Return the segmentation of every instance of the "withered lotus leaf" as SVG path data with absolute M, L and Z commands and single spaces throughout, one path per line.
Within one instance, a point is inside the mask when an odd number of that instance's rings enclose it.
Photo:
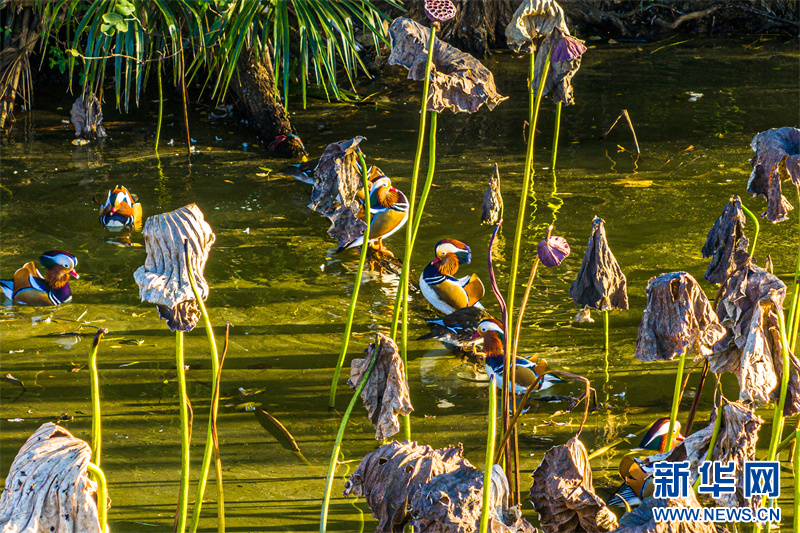
M 543 96 L 551 95 L 554 101 L 566 105 L 572 105 L 574 101 L 571 80 L 580 68 L 581 56 L 579 55 L 573 59 L 561 61 L 553 61 L 551 56 L 551 62 L 548 69 L 543 90 Z M 534 74 L 533 87 L 537 92 L 548 55 L 566 38 L 569 37 L 569 32 L 565 29 L 558 28 L 545 38 L 536 54 L 534 61 Z
M 710 461 L 720 461 L 724 464 L 735 463 L 736 493 L 723 493 L 717 498 L 713 498 L 717 506 L 732 507 L 748 507 L 755 509 L 761 506 L 761 496 L 744 497 L 744 462 L 755 460 L 756 445 L 758 440 L 758 432 L 764 421 L 747 407 L 740 402 L 729 402 L 723 399 L 721 409 L 715 409 L 707 426 L 693 433 L 671 451 L 665 460 L 672 462 L 689 461 L 692 474 L 689 482 L 693 483 L 701 464 L 705 461 L 712 436 L 716 418 L 721 410 L 722 418 L 719 432 Z M 701 495 L 702 498 L 711 498 L 707 495 Z
M 730 372 L 736 374 L 740 388 L 739 401 L 757 408 L 778 394 L 783 363 L 776 307 L 781 310 L 787 288 L 777 277 L 749 262 L 741 268 L 722 285 L 717 312 L 726 334 L 713 346 L 714 354 L 708 357 L 711 370 L 717 373 Z M 800 412 L 800 363 L 794 355 L 790 353 L 790 375 L 784 414 L 788 416 Z
M 502 219 L 503 211 L 503 202 L 500 189 L 500 178 L 498 165 L 495 162 L 493 173 L 489 180 L 489 186 L 486 191 L 483 198 L 481 213 L 481 224 L 496 225 Z
M 556 27 L 567 31 L 564 12 L 560 5 L 554 0 L 524 0 L 517 9 L 505 30 L 508 46 L 517 51 L 533 51 L 544 37 L 551 34 Z
M 361 397 L 370 419 L 376 430 L 375 440 L 383 440 L 396 434 L 400 431 L 399 416 L 408 414 L 413 411 L 407 382 L 398 348 L 394 341 L 381 333 L 377 333 L 375 343 L 370 344 L 365 351 L 366 357 L 362 359 L 354 359 L 351 363 L 351 371 L 348 383 L 352 388 L 357 388 L 373 359 L 378 358 L 361 393 Z
M 546 452 L 540 464 L 533 473 L 533 482 L 530 492 L 530 499 L 540 516 L 542 530 L 546 533 L 567 533 L 582 532 L 591 533 L 611 531 L 617 527 L 617 519 L 601 498 L 596 495 L 593 486 L 591 468 L 585 446 L 575 437 L 563 445 L 555 446 Z
M 436 38 L 434 45 L 430 79 L 430 93 L 427 107 L 429 111 L 440 112 L 446 109 L 456 112 L 475 113 L 484 103 L 490 110 L 507 98 L 498 93 L 491 71 L 472 56 Z M 424 80 L 428 45 L 430 38 L 430 29 L 406 18 L 401 17 L 394 20 L 389 28 L 391 43 L 391 52 L 388 62 L 392 65 L 401 65 L 409 70 L 408 78 L 419 81 Z
M 717 529 L 713 523 L 699 522 L 656 521 L 652 508 L 681 507 L 689 508 L 701 506 L 691 489 L 687 497 L 671 499 L 650 497 L 645 499 L 637 508 L 630 512 L 624 514 L 620 520 L 620 527 L 612 533 L 724 533 L 728 531 L 723 528 Z
M 330 236 L 336 239 L 340 246 L 345 246 L 363 235 L 367 225 L 355 215 L 360 209 L 356 196 L 363 184 L 357 153 L 359 144 L 365 138 L 358 136 L 352 139 L 329 144 L 324 151 L 314 172 L 314 177 L 310 208 L 328 218 L 332 222 L 328 232 Z
M 74 103 L 70 112 L 71 120 L 76 129 L 75 133 L 76 137 L 82 137 L 86 139 L 103 138 L 108 136 L 102 124 L 103 117 L 102 110 L 102 104 L 94 94 L 90 94 L 87 90 L 83 97 L 78 97 Z
M 143 233 L 147 255 L 145 263 L 134 272 L 134 278 L 139 287 L 141 301 L 157 304 L 160 318 L 166 319 L 168 327 L 173 331 L 190 331 L 195 327 L 200 315 L 197 309 L 194 294 L 190 286 L 186 262 L 185 246 L 188 245 L 192 271 L 201 297 L 207 300 L 209 288 L 204 276 L 204 270 L 211 247 L 215 241 L 215 235 L 196 204 L 191 204 L 173 211 L 149 217 L 144 224 Z
M 749 258 L 748 251 L 749 240 L 744 235 L 745 217 L 740 198 L 733 195 L 708 233 L 702 252 L 704 258 L 712 258 L 703 277 L 709 282 L 718 284 L 722 282 Z
M 592 230 L 577 278 L 572 284 L 569 291 L 570 296 L 579 308 L 590 308 L 599 310 L 628 309 L 627 284 L 626 278 L 621 269 L 608 244 L 602 219 L 595 217 L 592 223 Z
M 753 170 L 748 181 L 747 190 L 755 195 L 762 195 L 766 198 L 768 205 L 767 210 L 764 216 L 773 224 L 787 219 L 787 212 L 793 209 L 790 202 L 783 196 L 781 182 L 790 179 L 796 188 L 800 189 L 800 129 L 789 127 L 771 129 L 757 134 L 750 143 L 755 155 L 750 161 Z
M 483 483 L 484 473 L 464 459 L 457 470 L 434 477 L 419 489 L 411 499 L 408 511 L 413 518 L 411 524 L 415 530 L 424 533 L 470 533 L 478 530 L 482 511 Z M 522 517 L 518 506 L 508 508 L 509 483 L 500 465 L 493 465 L 490 492 L 489 531 L 496 533 L 536 533 L 536 529 Z
M 393 441 L 366 455 L 345 485 L 344 496 L 364 496 L 374 516 L 379 522 L 376 528 L 376 533 L 394 532 L 401 533 L 411 517 L 407 512 L 407 506 L 420 488 L 436 476 L 457 470 L 465 460 L 461 445 L 438 450 L 409 441 L 399 442 Z
M 45 423 L 37 429 L 20 449 L 11 466 L 0 501 L 0 530 L 5 532 L 40 531 L 67 533 L 78 531 L 85 533 L 100 533 L 97 504 L 95 500 L 96 484 L 87 476 L 87 466 L 91 458 L 91 449 L 87 443 L 75 437 L 66 430 L 51 423 Z
M 717 316 L 710 303 L 695 279 L 685 271 L 662 274 L 649 280 L 647 288 L 647 303 L 639 329 L 634 356 L 642 361 L 671 360 L 685 351 L 704 356 L 711 354 L 711 348 L 724 334 L 724 328 L 719 324 Z

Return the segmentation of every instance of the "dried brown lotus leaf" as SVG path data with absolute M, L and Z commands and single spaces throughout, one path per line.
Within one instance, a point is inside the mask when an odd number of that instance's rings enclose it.
M 714 353 L 708 357 L 711 370 L 716 373 L 729 372 L 736 374 L 740 387 L 739 401 L 757 407 L 769 402 L 778 392 L 783 363 L 776 308 L 781 309 L 786 293 L 786 286 L 777 277 L 749 262 L 722 284 L 717 312 L 726 333 L 713 347 Z M 794 355 L 790 354 L 791 371 L 784 413 L 788 416 L 800 412 L 800 363 Z
M 328 232 L 330 236 L 336 239 L 340 246 L 345 246 L 363 235 L 366 228 L 364 221 L 357 218 L 356 214 L 361 208 L 355 196 L 363 186 L 363 180 L 358 160 L 358 146 L 365 138 L 358 136 L 352 139 L 329 144 L 320 158 L 314 172 L 310 208 L 328 218 L 332 222 Z
M 555 0 L 524 0 L 514 14 L 505 31 L 508 46 L 517 51 L 523 50 L 531 52 L 537 46 L 543 37 L 551 34 L 556 27 L 568 33 L 563 10 Z
M 624 514 L 620 520 L 620 527 L 612 533 L 722 533 L 728 531 L 723 528 L 718 530 L 714 523 L 665 521 L 656 522 L 652 508 L 679 507 L 689 508 L 694 507 L 700 508 L 700 504 L 690 489 L 688 497 L 671 499 L 649 497 L 645 499 L 637 508 L 630 512 Z
M 727 464 L 730 460 L 736 464 L 736 492 L 732 494 L 722 494 L 714 500 L 717 506 L 734 507 L 748 507 L 755 509 L 761 506 L 761 496 L 753 496 L 749 499 L 744 498 L 744 461 L 754 461 L 759 430 L 763 423 L 762 419 L 742 403 L 723 401 L 721 424 L 716 443 L 710 460 Z M 701 465 L 706 459 L 717 415 L 720 411 L 716 409 L 712 414 L 709 424 L 704 428 L 693 433 L 677 446 L 669 453 L 648 458 L 645 462 L 649 464 L 662 460 L 673 462 L 689 461 L 691 474 L 689 484 L 693 483 Z M 704 495 L 702 497 L 711 500 L 710 496 Z
M 71 120 L 76 129 L 75 133 L 76 137 L 81 137 L 85 139 L 104 138 L 108 136 L 102 124 L 103 117 L 102 110 L 102 104 L 98 99 L 96 95 L 91 94 L 87 91 L 84 96 L 77 98 L 72 107 L 70 112 Z
M 686 272 L 674 272 L 660 275 L 649 280 L 647 288 L 647 303 L 639 329 L 634 357 L 642 361 L 671 360 L 685 351 L 704 356 L 711 354 L 711 348 L 724 334 L 724 329 L 719 323 L 715 312 L 696 280 Z
M 364 457 L 345 485 L 344 496 L 364 496 L 378 523 L 376 533 L 394 532 L 401 533 L 411 518 L 407 513 L 407 506 L 419 489 L 436 476 L 457 470 L 465 460 L 461 445 L 438 450 L 407 441 L 401 443 L 394 441 L 381 447 Z
M 540 464 L 533 473 L 533 482 L 530 493 L 530 499 L 540 516 L 541 528 L 546 533 L 565 533 L 582 532 L 591 533 L 611 531 L 617 527 L 617 519 L 602 500 L 595 493 L 592 481 L 592 474 L 586 450 L 582 443 L 575 437 L 563 445 L 555 446 L 546 452 Z
M 495 162 L 493 173 L 489 180 L 489 186 L 486 191 L 483 198 L 481 213 L 481 224 L 496 225 L 502 219 L 503 213 L 503 202 L 500 189 L 500 178 L 498 165 Z
M 579 56 L 571 60 L 565 61 L 551 61 L 547 73 L 543 90 L 543 96 L 551 95 L 554 102 L 569 105 L 574 104 L 573 91 L 571 81 L 579 69 L 582 58 Z M 534 74 L 533 87 L 537 92 L 548 55 L 562 37 L 560 33 L 555 31 L 545 38 L 536 54 L 534 61 Z M 567 36 L 569 31 L 563 30 Z
M 474 57 L 436 38 L 434 45 L 430 79 L 430 92 L 427 110 L 438 112 L 448 109 L 456 113 L 461 112 L 473 113 L 485 104 L 490 110 L 507 98 L 500 95 L 497 91 L 492 73 Z M 390 65 L 401 65 L 409 70 L 408 78 L 419 81 L 424 80 L 428 45 L 431 30 L 409 19 L 400 17 L 394 20 L 388 29 L 392 45 L 389 60 Z
M 712 257 L 704 276 L 708 282 L 719 284 L 740 267 L 749 259 L 748 249 L 749 241 L 744 235 L 745 216 L 739 196 L 733 196 L 727 204 L 709 232 L 701 254 L 705 258 Z
M 595 217 L 592 223 L 592 230 L 578 275 L 570 288 L 569 293 L 578 308 L 588 308 L 600 310 L 628 309 L 627 284 L 626 278 L 621 269 L 608 244 L 602 219 Z M 592 321 L 590 320 L 579 320 L 576 315 L 576 321 Z
M 375 440 L 384 440 L 398 433 L 400 429 L 399 415 L 405 416 L 413 411 L 409 390 L 398 348 L 394 341 L 381 333 L 377 333 L 375 343 L 370 344 L 365 351 L 366 357 L 362 359 L 354 359 L 351 363 L 351 371 L 348 383 L 352 388 L 357 388 L 373 359 L 378 358 L 361 393 L 361 397 L 370 419 L 376 430 Z
M 202 211 L 193 203 L 179 209 L 150 217 L 145 222 L 143 232 L 147 254 L 145 264 L 134 271 L 134 278 L 139 287 L 140 300 L 158 305 L 161 317 L 167 319 L 171 330 L 190 331 L 197 322 L 198 314 L 195 307 L 187 302 L 194 300 L 194 294 L 191 288 L 186 267 L 185 245 L 188 245 L 193 272 L 199 293 L 204 300 L 208 298 L 209 288 L 204 276 L 204 270 L 211 247 L 215 240 L 215 236 L 209 225 L 204 219 Z
M 751 142 L 751 147 L 755 153 L 750 162 L 753 169 L 747 185 L 747 190 L 755 195 L 763 195 L 766 199 L 768 204 L 767 211 L 763 214 L 770 222 L 775 223 L 786 220 L 788 211 L 793 209 L 792 205 L 782 194 L 782 181 L 791 180 L 795 187 L 800 191 L 800 129 L 789 127 L 771 129 L 757 134 Z
M 74 437 L 66 430 L 51 423 L 45 423 L 37 429 L 20 449 L 11 466 L 0 502 L 0 530 L 7 532 L 25 531 L 67 533 L 78 531 L 85 533 L 101 532 L 95 499 L 96 485 L 88 476 L 86 470 L 91 457 L 91 449 L 87 443 Z
M 411 523 L 415 532 L 428 533 L 470 533 L 478 530 L 482 511 L 483 483 L 484 473 L 470 464 L 467 460 L 463 460 L 459 469 L 436 476 L 418 490 L 410 501 L 408 512 L 413 518 Z M 509 483 L 500 465 L 493 465 L 490 492 L 489 531 L 496 533 L 536 533 L 536 529 L 522 517 L 518 507 L 508 508 Z

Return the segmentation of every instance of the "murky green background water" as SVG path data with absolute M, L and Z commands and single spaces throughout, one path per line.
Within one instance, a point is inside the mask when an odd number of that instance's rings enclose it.
M 216 324 L 235 323 L 222 380 L 223 401 L 219 421 L 229 531 L 316 531 L 326 467 L 340 417 L 327 411 L 328 389 L 340 344 L 357 261 L 356 252 L 334 255 L 325 220 L 307 210 L 309 187 L 276 172 L 285 162 L 268 159 L 240 117 L 210 120 L 211 106 L 197 106 L 191 124 L 198 151 L 189 165 L 180 145 L 182 134 L 177 95 L 169 94 L 160 162 L 152 153 L 155 105 L 151 102 L 123 117 L 106 105 L 106 121 L 136 121 L 110 130 L 103 146 L 73 147 L 71 126 L 52 130 L 67 118 L 72 98 L 57 92 L 37 93 L 36 112 L 20 118 L 8 143 L 2 146 L 2 276 L 49 249 L 66 249 L 78 255 L 80 280 L 73 282 L 74 302 L 56 309 L 3 308 L 1 372 L 23 380 L 27 391 L 2 383 L 0 477 L 5 475 L 19 447 L 39 425 L 65 414 L 74 418 L 62 424 L 82 439 L 90 436 L 89 375 L 85 368 L 93 329 L 74 322 L 77 318 L 111 330 L 99 351 L 104 437 L 103 466 L 110 481 L 110 529 L 118 532 L 163 531 L 171 527 L 178 488 L 180 450 L 173 336 L 157 318 L 154 306 L 140 303 L 131 273 L 145 260 L 144 247 L 115 247 L 98 224 L 93 198 L 122 183 L 139 195 L 146 216 L 197 202 L 217 235 L 205 275 L 213 288 L 207 304 Z M 522 285 L 546 226 L 554 221 L 574 251 L 559 269 L 541 269 L 523 329 L 522 355 L 543 355 L 552 367 L 588 376 L 611 408 L 591 414 L 582 438 L 589 451 L 640 429 L 668 413 L 677 363 L 643 364 L 632 358 L 648 278 L 663 272 L 687 269 L 712 297 L 716 290 L 701 279 L 707 263 L 699 254 L 706 234 L 731 194 L 739 194 L 754 212 L 762 212 L 766 203 L 745 193 L 753 134 L 774 127 L 798 125 L 798 42 L 766 37 L 699 39 L 657 50 L 680 39 L 657 44 L 599 44 L 587 53 L 575 81 L 576 105 L 564 110 L 556 178 L 542 167 L 549 167 L 554 106 L 544 103 L 535 160 L 536 172 L 523 249 Z M 487 60 L 501 93 L 511 98 L 491 112 L 440 117 L 438 169 L 413 265 L 418 273 L 429 260 L 434 243 L 445 236 L 464 240 L 474 249 L 473 270 L 489 285 L 485 255 L 491 228 L 479 226 L 480 204 L 493 163 L 500 163 L 507 221 L 516 221 L 524 153 L 523 120 L 527 117 L 526 60 L 502 52 Z M 467 459 L 481 467 L 485 442 L 487 384 L 435 342 L 411 342 L 408 369 L 414 407 L 413 439 L 437 447 L 463 442 Z M 365 135 L 364 151 L 406 191 L 416 137 L 419 87 L 410 86 L 380 99 L 380 109 L 312 103 L 305 112 L 295 105 L 294 119 L 312 156 L 335 140 Z M 567 291 L 578 270 L 594 214 L 605 218 L 610 244 L 628 278 L 631 311 L 612 314 L 610 379 L 603 383 L 602 323 L 576 325 Z M 520 437 L 524 492 L 530 486 L 529 475 L 550 445 L 563 443 L 573 434 L 580 416 L 553 415 L 560 406 L 544 403 L 537 414 L 526 414 Z M 359 356 L 374 330 L 387 330 L 395 280 L 374 274 L 364 280 L 349 357 Z M 189 391 L 195 409 L 193 479 L 202 455 L 210 381 L 205 335 L 200 328 L 186 337 Z M 797 244 L 796 213 L 777 227 L 763 222 L 756 261 L 771 253 L 779 277 L 789 280 Z M 259 403 L 291 430 L 312 467 L 306 466 L 262 428 L 251 413 L 236 408 L 239 387 L 258 393 L 243 400 Z M 329 529 L 368 532 L 375 527 L 365 502 L 340 499 L 346 467 L 335 482 Z M 360 404 L 349 426 L 343 451 L 352 468 L 377 445 Z M 593 462 L 594 484 L 607 497 L 620 483 L 616 470 L 624 447 Z M 632 114 L 642 153 L 637 163 L 616 145 L 633 150 L 631 135 L 621 123 L 604 141 L 597 140 L 624 107 Z M 508 243 L 498 264 L 500 286 L 506 286 L 513 222 L 502 230 Z M 791 530 L 789 474 L 784 475 L 784 530 Z M 203 530 L 214 531 L 215 504 L 204 505 Z M 344 371 L 336 404 L 341 412 L 350 398 Z M 709 386 L 695 428 L 705 425 L 711 405 Z M 412 315 L 410 336 L 428 332 L 421 315 Z M 727 375 L 723 387 L 729 397 L 736 397 L 736 381 Z M 578 384 L 564 384 L 555 393 L 578 395 Z M 387 244 L 401 255 L 403 238 L 396 235 Z M 532 521 L 536 515 L 527 501 L 523 514 Z M 489 293 L 484 301 L 495 312 L 497 304 Z M 679 418 L 684 419 L 691 400 L 686 399 Z M 207 497 L 216 497 L 212 479 Z M 703 95 L 692 102 L 688 91 Z

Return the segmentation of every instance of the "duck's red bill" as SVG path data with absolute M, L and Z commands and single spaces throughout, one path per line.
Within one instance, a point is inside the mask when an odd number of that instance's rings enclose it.
M 79 279 L 79 276 L 74 269 L 69 271 L 69 274 L 75 278 L 75 279 Z

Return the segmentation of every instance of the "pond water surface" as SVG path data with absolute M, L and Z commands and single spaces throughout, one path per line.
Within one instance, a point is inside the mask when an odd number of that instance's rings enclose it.
M 198 151 L 188 164 L 183 147 L 177 95 L 168 95 L 160 160 L 152 151 L 156 106 L 149 100 L 126 116 L 113 111 L 113 96 L 106 107 L 106 121 L 134 121 L 109 128 L 110 137 L 100 146 L 73 147 L 71 126 L 59 129 L 74 98 L 52 88 L 37 96 L 35 112 L 21 117 L 2 151 L 2 276 L 51 249 L 67 249 L 80 258 L 72 303 L 51 310 L 9 306 L 0 310 L 1 372 L 23 381 L 25 388 L 2 382 L 0 476 L 5 476 L 18 449 L 40 424 L 67 415 L 61 425 L 88 441 L 91 425 L 89 374 L 85 367 L 95 326 L 110 329 L 99 354 L 104 434 L 103 466 L 110 481 L 110 528 L 118 533 L 170 530 L 178 492 L 180 445 L 173 337 L 150 304 L 140 304 L 132 273 L 146 258 L 141 233 L 131 235 L 132 246 L 121 246 L 99 226 L 93 198 L 119 183 L 138 195 L 147 216 L 197 202 L 217 235 L 205 273 L 212 290 L 207 304 L 221 341 L 225 320 L 234 324 L 222 379 L 222 405 L 219 418 L 228 531 L 317 531 L 325 472 L 341 415 L 327 412 L 328 389 L 340 346 L 358 258 L 356 251 L 335 255 L 326 220 L 307 210 L 310 187 L 277 172 L 286 162 L 267 158 L 240 115 L 212 121 L 210 104 L 193 109 L 192 134 Z M 526 220 L 520 275 L 521 288 L 535 256 L 535 246 L 550 223 L 572 244 L 573 254 L 557 269 L 540 269 L 523 328 L 520 355 L 545 357 L 552 367 L 587 376 L 610 407 L 591 414 L 581 439 L 590 451 L 645 428 L 657 418 L 668 415 L 677 363 L 640 363 L 632 357 L 648 279 L 665 271 L 687 270 L 713 299 L 717 289 L 701 279 L 707 264 L 700 253 L 707 232 L 731 195 L 738 194 L 753 212 L 763 212 L 765 202 L 746 193 L 752 135 L 772 127 L 797 126 L 800 110 L 797 42 L 774 37 L 676 38 L 661 43 L 627 44 L 593 42 L 575 79 L 575 105 L 564 109 L 556 174 L 549 172 L 554 106 L 545 101 L 539 123 L 533 191 Z M 496 265 L 501 287 L 506 286 L 525 150 L 522 129 L 527 114 L 526 59 L 499 52 L 486 61 L 507 100 L 491 112 L 441 117 L 436 177 L 412 264 L 417 275 L 431 258 L 434 243 L 448 236 L 470 244 L 474 260 L 464 273 L 475 272 L 488 284 L 486 253 L 491 228 L 479 224 L 481 200 L 494 162 L 500 165 L 507 223 Z M 482 469 L 486 429 L 487 381 L 434 341 L 411 342 L 409 352 L 413 439 L 437 447 L 463 442 L 466 458 Z M 293 118 L 313 158 L 331 142 L 364 134 L 364 153 L 407 192 L 418 125 L 419 86 L 405 82 L 374 105 L 351 106 L 312 102 L 306 111 L 295 105 Z M 627 277 L 631 311 L 612 313 L 608 381 L 603 376 L 602 321 L 576 325 L 568 288 L 577 274 L 594 215 L 604 218 L 610 244 Z M 375 449 L 374 432 L 359 403 L 348 427 L 343 452 L 349 463 L 338 471 L 329 521 L 330 531 L 372 531 L 376 524 L 363 500 L 342 500 L 344 478 L 362 456 Z M 572 437 L 581 416 L 556 413 L 564 405 L 546 404 L 525 416 L 520 435 L 523 495 L 545 450 Z M 348 360 L 360 356 L 375 331 L 387 331 L 396 279 L 374 273 L 364 278 Z M 192 480 L 197 478 L 204 440 L 210 383 L 206 336 L 200 327 L 186 337 L 189 390 L 195 412 Z M 756 259 L 761 265 L 769 252 L 777 275 L 788 282 L 794 269 L 797 240 L 796 210 L 782 225 L 763 222 Z M 310 467 L 277 442 L 241 404 L 253 401 L 278 418 L 294 435 Z M 620 483 L 616 465 L 638 439 L 592 461 L 595 488 L 608 497 Z M 597 140 L 624 108 L 631 114 L 643 155 L 635 162 L 631 134 L 622 123 L 604 140 Z M 211 479 L 200 529 L 215 531 L 215 487 Z M 783 487 L 784 531 L 791 530 L 791 485 L 786 472 Z M 426 333 L 425 316 L 412 307 L 410 338 Z M 708 422 L 712 386 L 706 389 L 694 429 Z M 344 366 L 336 407 L 342 413 L 350 398 Z M 736 380 L 729 375 L 722 380 L 727 397 L 737 397 Z M 578 395 L 578 383 L 559 384 L 555 394 Z M 403 239 L 399 233 L 386 243 L 401 257 Z M 496 315 L 498 306 L 489 292 L 483 301 Z M 526 499 L 523 515 L 534 522 L 536 514 Z M 765 424 L 759 449 L 767 447 L 769 423 Z M 692 398 L 686 397 L 678 419 L 684 420 Z M 381 89 L 377 81 L 363 91 Z M 759 413 L 771 421 L 771 409 Z

